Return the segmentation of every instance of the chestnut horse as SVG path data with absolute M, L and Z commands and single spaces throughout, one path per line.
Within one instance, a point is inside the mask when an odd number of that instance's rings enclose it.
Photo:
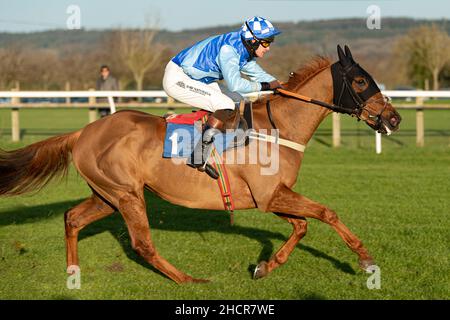
M 93 191 L 90 197 L 65 213 L 65 235 L 68 266 L 79 266 L 77 246 L 79 232 L 89 224 L 113 213 L 119 211 L 126 223 L 130 235 L 132 248 L 150 264 L 177 283 L 207 281 L 202 279 L 196 279 L 180 271 L 161 256 L 152 243 L 144 196 L 144 187 L 171 203 L 191 208 L 222 210 L 222 200 L 215 181 L 205 174 L 162 157 L 166 125 L 165 118 L 136 111 L 121 111 L 98 120 L 75 132 L 50 138 L 14 151 L 0 151 L 0 196 L 16 195 L 41 188 L 55 176 L 65 174 L 71 162 Z M 279 171 L 271 175 L 260 175 L 261 164 L 226 164 L 236 209 L 257 208 L 264 212 L 272 212 L 293 225 L 293 231 L 289 238 L 269 260 L 260 262 L 255 271 L 254 278 L 261 278 L 285 262 L 307 230 L 307 218 L 317 219 L 330 225 L 339 235 L 348 247 L 358 255 L 360 266 L 365 269 L 375 263 L 360 240 L 351 232 L 331 209 L 293 191 L 302 162 L 303 152 L 279 145 Z M 329 104 L 346 102 L 349 112 L 382 133 L 389 133 L 398 129 L 400 117 L 393 107 L 382 95 L 367 72 L 354 62 L 349 49 L 345 48 L 346 53 L 338 46 L 339 61 L 334 64 L 340 71 L 343 78 L 332 75 L 333 66 L 329 60 L 318 57 L 290 77 L 285 88 L 299 94 L 310 95 L 316 100 Z M 255 130 L 272 128 L 271 122 L 277 125 L 280 137 L 303 145 L 307 144 L 322 121 L 331 111 L 327 108 L 282 95 L 274 95 L 254 103 L 254 125 Z M 270 99 L 272 114 L 269 122 L 265 99 Z M 344 88 L 336 95 L 336 84 Z M 249 147 L 245 145 L 246 153 L 247 157 Z

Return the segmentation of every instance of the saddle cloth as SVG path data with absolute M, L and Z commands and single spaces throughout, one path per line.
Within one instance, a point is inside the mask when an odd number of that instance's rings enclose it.
M 205 121 L 209 112 L 201 110 L 187 114 L 171 115 L 166 118 L 167 125 L 166 130 L 166 134 L 164 142 L 163 157 L 166 158 L 189 158 L 198 142 L 200 144 L 202 131 L 201 123 Z M 225 134 L 216 134 L 214 137 L 214 145 L 215 149 L 219 155 L 222 155 L 223 151 L 229 148 L 233 147 L 233 142 L 236 135 L 235 133 L 227 133 Z M 196 121 L 199 125 L 195 126 Z
M 170 115 L 166 117 L 166 122 L 170 123 L 181 124 L 193 125 L 196 121 L 202 121 L 202 117 L 208 116 L 209 112 L 203 110 L 199 110 L 194 112 L 183 114 L 176 114 Z

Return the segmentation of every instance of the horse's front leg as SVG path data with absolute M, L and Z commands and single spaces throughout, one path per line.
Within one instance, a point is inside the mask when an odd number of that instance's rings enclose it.
M 374 265 L 374 261 L 362 243 L 340 220 L 335 212 L 323 205 L 313 201 L 301 195 L 294 192 L 284 185 L 279 185 L 268 205 L 266 211 L 279 212 L 300 217 L 311 218 L 317 219 L 328 224 L 334 228 L 350 249 L 358 255 L 360 267 L 365 270 L 370 266 Z

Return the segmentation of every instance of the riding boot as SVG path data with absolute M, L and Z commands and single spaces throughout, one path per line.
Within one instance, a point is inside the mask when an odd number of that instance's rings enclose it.
M 196 168 L 201 172 L 205 172 L 214 179 L 218 178 L 218 173 L 213 166 L 208 163 L 209 158 L 211 154 L 215 135 L 225 131 L 224 129 L 227 122 L 234 114 L 235 110 L 223 109 L 225 110 L 218 110 L 211 115 L 209 117 L 203 131 L 202 137 L 201 150 L 200 148 L 200 144 L 195 148 L 188 163 L 189 166 Z

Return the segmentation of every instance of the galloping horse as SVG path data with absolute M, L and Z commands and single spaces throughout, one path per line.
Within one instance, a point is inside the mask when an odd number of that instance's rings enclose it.
M 75 132 L 50 138 L 14 151 L 0 151 L 0 196 L 16 195 L 41 188 L 55 176 L 65 174 L 71 161 L 93 191 L 92 196 L 65 213 L 65 235 L 68 267 L 79 265 L 77 246 L 79 232 L 89 224 L 111 214 L 116 210 L 121 213 L 129 231 L 132 247 L 149 263 L 177 283 L 207 281 L 202 279 L 196 279 L 180 271 L 161 256 L 152 243 L 144 198 L 144 187 L 170 202 L 184 207 L 222 210 L 222 196 L 216 192 L 216 181 L 197 171 L 162 158 L 166 122 L 164 118 L 136 111 L 122 111 L 98 120 Z M 261 163 L 253 164 L 226 165 L 237 209 L 257 208 L 264 212 L 272 212 L 293 225 L 293 231 L 289 238 L 269 260 L 260 262 L 255 271 L 255 278 L 263 277 L 285 262 L 290 254 L 307 231 L 307 218 L 317 219 L 330 225 L 340 236 L 350 249 L 358 255 L 360 265 L 364 270 L 375 263 L 360 240 L 343 224 L 334 211 L 293 191 L 304 153 L 285 146 L 279 146 L 279 171 L 272 175 L 260 175 Z M 381 133 L 390 133 L 397 130 L 401 117 L 381 93 L 370 75 L 353 60 L 350 50 L 345 46 L 345 52 L 338 46 L 339 61 L 333 64 L 327 59 L 318 57 L 290 77 L 286 89 L 298 94 L 308 94 L 324 105 L 335 105 L 343 112 L 353 115 Z M 323 119 L 333 111 L 326 108 L 284 95 L 280 94 L 258 100 L 253 107 L 254 116 L 253 125 L 255 130 L 270 129 L 276 122 L 280 137 L 302 145 L 306 145 Z M 266 107 L 267 98 L 271 105 L 271 116 L 269 120 Z M 247 153 L 250 146 L 245 146 Z

